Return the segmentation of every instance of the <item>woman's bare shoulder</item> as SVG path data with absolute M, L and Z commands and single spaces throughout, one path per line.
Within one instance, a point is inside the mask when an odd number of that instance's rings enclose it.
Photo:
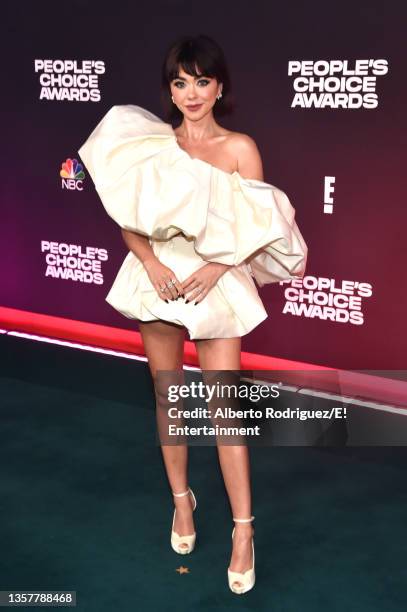
M 252 137 L 245 133 L 241 132 L 228 130 L 226 133 L 228 140 L 236 145 L 241 146 L 256 146 L 256 142 Z
M 245 133 L 234 131 L 229 131 L 227 138 L 227 145 L 231 153 L 236 157 L 237 163 L 237 171 L 245 178 L 250 178 L 259 180 L 263 180 L 263 169 L 261 156 L 259 150 L 255 141 L 252 137 Z

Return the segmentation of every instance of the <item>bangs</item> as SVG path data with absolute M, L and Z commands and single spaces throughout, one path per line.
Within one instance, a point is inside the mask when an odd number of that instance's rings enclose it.
M 213 62 L 206 52 L 193 46 L 188 45 L 180 49 L 178 54 L 174 54 L 166 66 L 167 72 L 166 76 L 168 83 L 179 77 L 179 72 L 181 68 L 188 74 L 195 77 L 207 76 L 212 78 L 217 76 L 217 72 L 215 62 Z

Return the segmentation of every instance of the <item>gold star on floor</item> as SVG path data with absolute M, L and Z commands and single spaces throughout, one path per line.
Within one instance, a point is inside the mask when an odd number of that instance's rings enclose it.
M 185 573 L 189 573 L 189 569 L 186 567 L 181 566 L 175 570 L 178 572 L 179 572 L 180 575 Z

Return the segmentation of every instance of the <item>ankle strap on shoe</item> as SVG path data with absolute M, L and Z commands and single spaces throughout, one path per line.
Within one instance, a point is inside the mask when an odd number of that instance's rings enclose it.
M 176 497 L 181 497 L 186 495 L 190 492 L 190 488 L 188 488 L 187 491 L 180 493 L 176 493 L 172 492 L 172 494 Z
M 237 522 L 238 523 L 246 523 L 250 522 L 254 520 L 255 516 L 252 516 L 248 519 L 242 519 L 234 518 L 233 516 L 233 521 Z

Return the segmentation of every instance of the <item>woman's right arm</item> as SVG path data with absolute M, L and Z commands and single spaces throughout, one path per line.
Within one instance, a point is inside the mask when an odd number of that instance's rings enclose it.
M 184 295 L 183 287 L 172 270 L 166 266 L 162 264 L 155 254 L 150 244 L 148 237 L 132 231 L 121 228 L 122 237 L 126 245 L 142 263 L 148 275 L 151 282 L 155 288 L 160 299 L 165 300 L 166 298 L 175 299 L 180 295 Z M 164 294 L 159 288 L 174 278 L 177 280 L 171 288 L 166 287 Z
M 135 255 L 143 264 L 147 268 L 153 260 L 158 261 L 158 259 L 154 253 L 149 241 L 148 237 L 125 229 L 121 228 L 122 237 L 128 249 L 132 251 Z

